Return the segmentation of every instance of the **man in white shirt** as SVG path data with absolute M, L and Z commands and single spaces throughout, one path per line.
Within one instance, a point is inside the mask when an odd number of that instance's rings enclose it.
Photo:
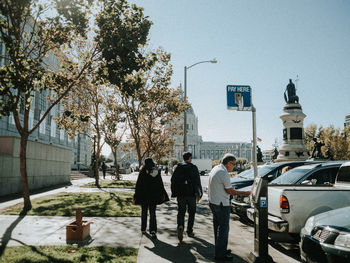
M 209 181 L 208 192 L 210 208 L 213 214 L 213 219 L 215 242 L 215 260 L 232 261 L 233 257 L 230 253 L 231 251 L 227 249 L 229 231 L 230 207 L 230 195 L 250 195 L 252 191 L 241 191 L 233 189 L 231 185 L 229 172 L 233 170 L 236 164 L 236 159 L 234 155 L 230 154 L 225 154 L 222 160 L 222 163 L 214 167 L 209 174 Z

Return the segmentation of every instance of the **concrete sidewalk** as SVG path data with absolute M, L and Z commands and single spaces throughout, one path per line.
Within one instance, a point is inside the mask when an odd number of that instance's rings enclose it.
M 174 199 L 167 203 L 157 207 L 157 222 L 158 228 L 157 239 L 152 239 L 148 234 L 141 235 L 140 227 L 141 221 L 139 217 L 84 217 L 84 220 L 92 221 L 91 230 L 91 240 L 86 244 L 90 246 L 131 247 L 139 249 L 137 261 L 142 263 L 175 262 L 183 263 L 190 262 L 214 262 L 214 248 L 213 244 L 214 238 L 212 223 L 212 216 L 208 206 L 207 196 L 205 195 L 198 205 L 194 229 L 195 237 L 191 239 L 184 234 L 184 240 L 180 245 L 177 238 L 176 227 L 177 204 Z M 74 217 L 64 217 L 14 216 L 0 215 L 0 246 L 35 245 L 65 245 L 66 225 L 75 219 Z M 234 255 L 234 262 L 248 262 L 249 255 L 253 248 L 253 228 L 242 224 L 232 215 L 230 227 L 229 247 Z M 78 186 L 94 180 L 90 178 L 72 181 L 72 186 L 65 187 L 30 197 L 33 199 L 39 196 L 61 192 L 82 192 L 89 191 Z M 289 262 L 293 263 L 298 261 L 278 251 L 270 246 L 269 251 L 275 262 Z M 0 209 L 23 201 L 21 199 L 0 203 Z M 102 191 L 97 188 L 90 191 Z M 169 187 L 166 183 L 166 187 L 169 193 Z

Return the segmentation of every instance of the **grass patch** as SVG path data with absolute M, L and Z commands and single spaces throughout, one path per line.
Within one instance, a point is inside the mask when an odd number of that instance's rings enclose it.
M 107 180 L 99 180 L 99 184 L 101 188 L 126 188 L 135 189 L 136 185 L 136 183 L 135 181 L 125 180 L 111 180 L 113 181 Z M 96 188 L 95 182 L 93 182 L 80 186 L 83 187 L 92 188 Z
M 0 259 L 2 263 L 44 263 L 73 263 L 77 262 L 97 263 L 95 262 L 131 263 L 136 262 L 138 250 L 133 248 L 126 248 L 122 247 L 114 248 L 108 247 L 66 246 L 21 246 L 17 247 L 6 247 Z
M 132 205 L 132 201 L 133 193 L 117 193 L 97 192 L 95 193 L 61 193 L 42 197 L 31 200 L 32 204 L 32 209 L 26 215 L 47 216 L 75 216 L 75 209 L 80 208 L 84 216 L 95 217 L 136 217 L 141 215 L 141 211 L 140 206 Z M 14 215 L 19 215 L 23 208 L 23 203 L 22 203 L 8 207 L 1 211 L 1 214 Z

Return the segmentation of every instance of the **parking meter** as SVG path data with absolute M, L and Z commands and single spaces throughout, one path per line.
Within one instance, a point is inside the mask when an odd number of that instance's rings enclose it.
M 267 190 L 268 180 L 261 177 L 256 177 L 252 189 L 251 202 L 254 209 L 254 252 L 251 252 L 250 257 L 251 261 L 256 263 L 265 262 L 273 262 L 272 258 L 268 254 L 268 192 Z

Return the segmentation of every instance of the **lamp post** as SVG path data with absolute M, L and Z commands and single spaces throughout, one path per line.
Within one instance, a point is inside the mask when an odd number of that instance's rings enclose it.
M 184 98 L 186 102 L 187 96 L 187 70 L 199 64 L 204 63 L 217 63 L 217 61 L 214 57 L 214 59 L 207 61 L 201 61 L 191 65 L 192 66 L 185 66 L 184 69 Z M 184 138 L 183 136 L 184 149 L 185 153 L 187 150 L 187 113 L 188 112 L 184 111 Z

